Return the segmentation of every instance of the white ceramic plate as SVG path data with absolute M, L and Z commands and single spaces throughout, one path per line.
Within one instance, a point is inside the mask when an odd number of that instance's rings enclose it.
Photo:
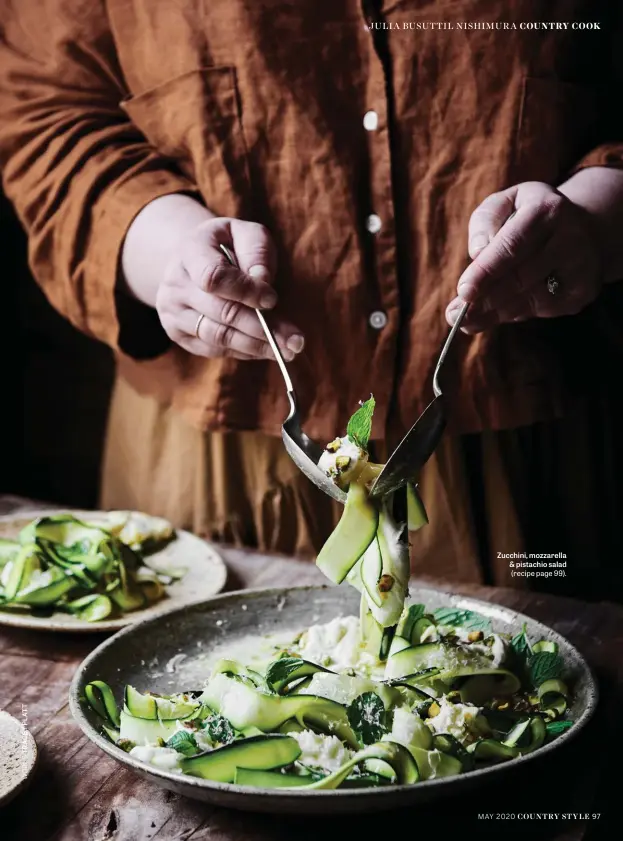
M 202 601 L 220 592 L 226 582 L 227 572 L 224 562 L 213 546 L 202 539 L 188 532 L 179 530 L 176 538 L 161 550 L 148 556 L 145 560 L 146 565 L 155 567 L 187 568 L 186 574 L 165 587 L 166 595 L 162 600 L 143 609 L 130 612 L 120 617 L 96 622 L 87 622 L 67 613 L 58 611 L 49 616 L 37 616 L 25 609 L 0 609 L 0 624 L 18 627 L 61 632 L 101 632 L 114 631 L 138 621 L 150 618 L 160 613 Z M 68 509 L 46 509 L 29 511 L 0 517 L 0 537 L 14 537 L 29 522 L 36 517 L 58 513 L 68 513 Z M 86 512 L 73 509 L 69 512 L 80 518 L 101 516 L 102 512 Z
M 4 805 L 14 798 L 26 784 L 34 771 L 37 758 L 37 747 L 33 736 L 18 720 L 4 711 L 0 711 L 0 806 Z

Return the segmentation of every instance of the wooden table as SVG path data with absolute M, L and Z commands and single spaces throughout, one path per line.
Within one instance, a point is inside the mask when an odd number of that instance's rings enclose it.
M 47 633 L 0 627 L 0 706 L 20 719 L 26 709 L 28 726 L 35 737 L 40 751 L 39 767 L 29 786 L 0 813 L 0 841 L 222 841 L 324 841 L 329 827 L 324 820 L 238 813 L 201 804 L 163 790 L 139 778 L 99 750 L 82 733 L 69 714 L 67 690 L 76 666 L 106 636 L 98 634 L 79 636 Z M 599 679 L 601 690 L 600 711 L 593 724 L 556 758 L 543 760 L 527 779 L 524 775 L 466 797 L 417 810 L 357 818 L 331 819 L 331 835 L 361 840 L 403 836 L 411 841 L 425 834 L 430 839 L 520 838 L 524 841 L 576 841 L 610 836 L 617 825 L 615 803 L 621 776 L 623 685 L 623 607 L 607 602 L 596 604 L 512 590 L 435 582 L 440 587 L 504 604 L 545 622 L 570 639 L 588 659 Z M 228 548 L 221 549 L 229 571 L 228 589 L 322 582 L 315 565 Z M 0 496 L 0 513 L 24 510 L 24 500 Z M 601 815 L 599 819 L 562 818 L 567 813 Z M 504 814 L 484 820 L 478 813 Z

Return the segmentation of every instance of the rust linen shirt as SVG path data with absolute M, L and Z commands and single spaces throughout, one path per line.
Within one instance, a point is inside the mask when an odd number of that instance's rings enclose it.
M 443 313 L 467 259 L 466 231 L 470 214 L 489 193 L 526 179 L 559 183 L 579 166 L 623 166 L 622 88 L 619 4 L 606 0 L 378 0 L 176 0 L 0 0 L 0 161 L 6 190 L 28 232 L 31 268 L 52 304 L 78 328 L 113 347 L 124 376 L 138 389 L 174 406 L 201 429 L 278 431 L 288 407 L 276 364 L 196 359 L 168 342 L 155 313 L 118 293 L 118 264 L 124 236 L 135 215 L 154 198 L 170 192 L 192 191 L 216 214 L 259 221 L 272 230 L 279 254 L 278 288 L 282 312 L 304 330 L 307 350 L 291 367 L 309 433 L 323 441 L 341 431 L 357 402 L 373 391 L 378 403 L 374 435 L 407 428 L 430 399 L 432 370 L 447 329 Z M 461 335 L 446 374 L 454 427 L 459 432 L 506 428 L 556 417 L 581 384 L 581 367 L 609 330 L 617 337 L 622 307 L 608 298 L 577 317 L 506 326 L 471 339 Z M 598 21 L 597 30 L 573 30 L 573 21 Z M 564 24 L 558 28 L 526 29 L 536 21 Z

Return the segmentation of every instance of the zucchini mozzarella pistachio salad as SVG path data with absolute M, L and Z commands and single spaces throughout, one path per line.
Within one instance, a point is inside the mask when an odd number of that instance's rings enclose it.
M 82 621 L 96 622 L 142 608 L 163 598 L 166 584 L 185 575 L 185 569 L 164 569 L 146 558 L 176 537 L 172 524 L 164 519 L 130 511 L 100 512 L 85 522 L 68 513 L 46 516 L 33 520 L 22 528 L 16 540 L 0 538 L 0 610 L 38 612 L 55 610 L 73 614 Z
M 164 696 L 127 686 L 120 711 L 109 685 L 97 680 L 85 686 L 86 700 L 100 716 L 107 737 L 133 757 L 160 769 L 225 783 L 266 788 L 324 790 L 407 784 L 465 773 L 479 766 L 501 762 L 532 752 L 573 724 L 565 718 L 569 693 L 556 642 L 529 639 L 524 628 L 513 636 L 493 632 L 488 618 L 468 610 L 446 607 L 431 611 L 423 604 L 405 604 L 409 574 L 407 527 L 419 528 L 427 519 L 415 485 L 408 489 L 408 523 L 398 517 L 398 499 L 386 498 L 378 505 L 368 497 L 368 487 L 382 466 L 369 462 L 368 449 L 374 403 L 371 397 L 352 417 L 345 437 L 329 443 L 319 463 L 348 494 L 342 519 L 318 557 L 318 565 L 334 583 L 347 581 L 361 593 L 360 617 L 340 617 L 278 641 L 269 637 L 233 646 L 215 663 L 203 689 Z

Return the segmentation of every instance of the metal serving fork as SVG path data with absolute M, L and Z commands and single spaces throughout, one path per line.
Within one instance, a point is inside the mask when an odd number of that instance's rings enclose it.
M 346 500 L 346 495 L 318 466 L 318 462 L 323 452 L 323 448 L 304 433 L 301 426 L 296 393 L 283 357 L 271 330 L 262 312 L 256 308 L 256 313 L 267 340 L 272 350 L 284 380 L 290 404 L 290 413 L 282 425 L 282 437 L 286 450 L 299 469 L 316 485 L 327 494 L 343 504 Z M 232 252 L 225 246 L 221 244 L 220 248 L 233 266 L 238 267 L 236 259 Z
M 428 460 L 437 446 L 445 428 L 447 419 L 439 381 L 440 372 L 454 338 L 469 307 L 466 302 L 461 309 L 455 322 L 443 346 L 434 371 L 433 384 L 434 398 L 393 452 L 372 486 L 370 496 L 379 497 L 391 492 L 406 482 L 416 480 L 421 468 Z
M 396 490 L 402 485 L 416 478 L 421 468 L 433 453 L 443 433 L 446 423 L 446 415 L 439 383 L 439 374 L 454 338 L 470 304 L 464 304 L 443 346 L 434 372 L 433 383 L 434 398 L 391 455 L 372 486 L 370 493 L 372 497 L 380 497 Z M 283 376 L 290 404 L 290 413 L 282 425 L 282 436 L 286 450 L 299 469 L 316 485 L 327 494 L 343 504 L 346 500 L 346 494 L 317 466 L 324 449 L 304 433 L 301 426 L 296 393 L 283 357 L 271 330 L 262 312 L 256 308 L 256 313 Z M 238 267 L 235 256 L 226 246 L 220 245 L 221 249 L 231 264 Z

